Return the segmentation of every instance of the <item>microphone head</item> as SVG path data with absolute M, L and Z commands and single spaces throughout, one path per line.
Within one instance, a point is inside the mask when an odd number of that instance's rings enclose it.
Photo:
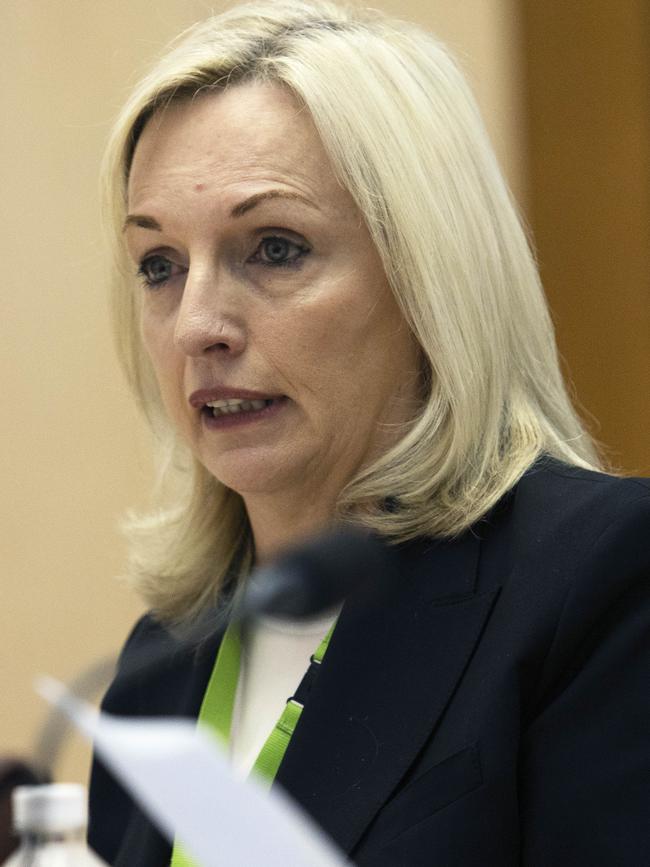
M 266 614 L 292 619 L 310 619 L 339 606 L 349 593 L 370 584 L 379 591 L 391 570 L 393 555 L 389 548 L 375 536 L 357 529 L 344 528 L 332 531 L 282 555 L 277 560 L 255 570 L 248 581 L 237 615 L 243 620 Z

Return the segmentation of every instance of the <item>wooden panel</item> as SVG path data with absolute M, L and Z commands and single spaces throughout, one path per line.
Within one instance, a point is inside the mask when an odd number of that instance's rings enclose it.
M 650 12 L 645 0 L 543 0 L 522 0 L 529 113 L 530 215 L 544 281 L 556 322 L 559 345 L 580 404 L 596 419 L 591 428 L 608 449 L 612 462 L 631 472 L 650 474 Z

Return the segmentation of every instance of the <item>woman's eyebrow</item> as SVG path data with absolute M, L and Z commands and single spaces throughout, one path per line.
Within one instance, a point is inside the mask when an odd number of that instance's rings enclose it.
M 251 195 L 234 206 L 230 212 L 230 218 L 237 218 L 242 216 L 264 201 L 279 198 L 300 201 L 313 209 L 318 210 L 317 206 L 306 197 L 298 193 L 279 189 L 272 189 Z M 138 214 L 128 214 L 124 222 L 123 231 L 131 225 L 160 232 L 163 231 L 161 224 L 155 219 L 149 216 Z
M 131 214 L 126 217 L 124 222 L 122 231 L 125 231 L 131 224 L 142 228 L 158 231 L 162 231 L 162 226 L 153 218 L 145 215 Z
M 233 218 L 239 218 L 262 202 L 269 199 L 281 198 L 293 200 L 298 200 L 312 208 L 318 210 L 317 206 L 309 199 L 299 193 L 289 191 L 281 189 L 273 189 L 254 194 L 240 202 L 231 209 L 230 216 Z

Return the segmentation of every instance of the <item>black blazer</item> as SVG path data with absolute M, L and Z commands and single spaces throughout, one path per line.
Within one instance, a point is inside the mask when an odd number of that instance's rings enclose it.
M 452 541 L 425 540 L 399 547 L 400 568 L 388 600 L 347 599 L 317 681 L 275 780 L 306 808 L 356 864 L 377 867 L 565 867 L 639 867 L 650 864 L 650 481 L 621 480 L 543 460 L 530 469 L 509 495 L 475 529 Z M 95 762 L 90 795 L 90 842 L 109 863 L 123 867 L 162 867 L 169 862 L 170 846 L 100 765 Z M 200 653 L 176 652 L 164 671 L 134 687 L 121 688 L 119 672 L 105 699 L 103 708 L 114 713 L 196 716 L 217 648 L 208 641 Z M 174 643 L 150 617 L 140 620 L 122 653 L 127 662 L 154 638 Z

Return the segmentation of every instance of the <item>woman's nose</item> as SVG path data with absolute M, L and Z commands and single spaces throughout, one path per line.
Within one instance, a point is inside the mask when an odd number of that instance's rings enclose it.
M 177 314 L 174 332 L 174 342 L 185 355 L 197 357 L 210 352 L 217 352 L 229 355 L 238 355 L 244 350 L 246 343 L 246 334 L 241 307 L 237 302 L 235 293 L 228 280 L 211 270 L 205 270 L 193 273 L 191 267 L 187 275 L 182 297 Z

